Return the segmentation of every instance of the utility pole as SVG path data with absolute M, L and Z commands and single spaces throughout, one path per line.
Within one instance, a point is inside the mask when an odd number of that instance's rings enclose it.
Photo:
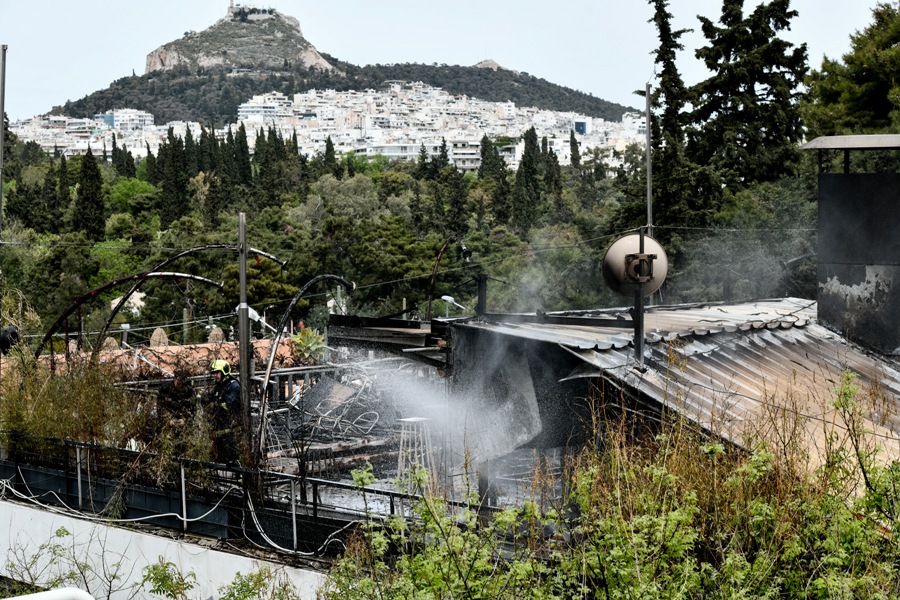
M 6 67 L 6 57 L 8 45 L 0 45 L 0 235 L 2 235 L 3 184 L 4 145 L 6 136 L 5 127 L 5 89 Z
M 246 466 L 256 465 L 253 449 L 252 438 L 252 428 L 250 416 L 250 396 L 249 392 L 250 370 L 249 307 L 247 303 L 247 256 L 246 233 L 246 215 L 242 211 L 239 215 L 239 269 L 240 301 L 238 307 L 239 329 L 239 370 L 241 394 L 242 428 L 243 433 L 242 448 L 247 451 L 244 456 Z

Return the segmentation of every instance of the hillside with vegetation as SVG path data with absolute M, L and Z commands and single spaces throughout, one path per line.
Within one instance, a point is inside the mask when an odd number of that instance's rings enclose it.
M 329 71 L 301 66 L 239 74 L 219 67 L 199 67 L 194 70 L 182 65 L 167 71 L 155 71 L 142 76 L 125 77 L 111 83 L 109 87 L 56 108 L 51 112 L 76 117 L 91 117 L 97 113 L 125 106 L 149 112 L 161 123 L 183 120 L 222 126 L 236 121 L 238 106 L 255 95 L 275 91 L 290 95 L 314 89 L 354 90 L 379 89 L 389 80 L 420 81 L 452 93 L 494 102 L 513 102 L 518 106 L 531 106 L 549 110 L 575 112 L 612 121 L 620 121 L 623 113 L 636 110 L 523 73 L 508 70 L 461 66 L 409 64 L 355 66 L 322 54 L 341 71 Z
M 109 87 L 55 108 L 52 113 L 84 118 L 115 108 L 127 107 L 151 112 L 159 124 L 178 120 L 193 121 L 217 127 L 236 122 L 238 105 L 258 94 L 279 91 L 288 96 L 314 89 L 354 90 L 379 89 L 389 80 L 419 81 L 457 95 L 463 95 L 491 102 L 512 102 L 517 105 L 551 110 L 576 112 L 613 121 L 620 121 L 623 113 L 633 109 L 523 73 L 501 68 L 413 63 L 357 66 L 318 51 L 303 36 L 298 22 L 271 9 L 241 9 L 230 18 L 223 19 L 202 32 L 186 32 L 183 38 L 164 45 L 149 54 L 146 75 L 125 77 L 111 83 Z

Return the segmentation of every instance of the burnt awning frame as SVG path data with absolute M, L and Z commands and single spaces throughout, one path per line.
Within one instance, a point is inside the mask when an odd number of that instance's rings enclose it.
M 817 150 L 818 172 L 822 173 L 823 157 L 823 152 L 831 150 L 836 151 L 843 151 L 843 158 L 844 174 L 850 174 L 850 150 L 864 151 L 887 150 L 900 150 L 900 134 L 853 134 L 851 135 L 821 136 L 801 145 L 800 150 Z

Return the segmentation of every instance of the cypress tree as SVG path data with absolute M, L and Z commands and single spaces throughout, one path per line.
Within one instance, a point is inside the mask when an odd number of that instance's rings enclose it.
M 121 166 L 122 172 L 120 173 L 126 177 L 132 178 L 136 177 L 136 167 L 133 155 L 124 144 L 121 150 Z
M 38 207 L 40 203 L 40 192 L 37 187 L 22 183 L 10 188 L 4 198 L 4 204 L 3 209 L 7 218 L 18 221 L 23 227 L 34 229 L 34 209 Z
M 117 143 L 116 135 L 114 133 L 112 136 L 112 141 L 111 160 L 113 168 L 115 168 L 118 174 L 122 174 L 120 170 L 120 160 L 119 149 Z
M 512 196 L 511 217 L 512 225 L 519 235 L 524 237 L 532 227 L 536 225 L 539 216 L 540 186 L 538 176 L 538 162 L 540 153 L 535 128 L 531 127 L 524 135 L 524 151 L 517 170 Z
M 201 130 L 198 148 L 198 170 L 208 174 L 216 170 L 219 157 L 219 150 L 215 134 L 215 130 L 201 126 Z
M 270 151 L 271 157 L 277 162 L 284 161 L 287 157 L 287 152 L 284 141 L 281 135 L 274 127 L 270 127 L 268 131 L 267 140 L 267 145 Z
M 217 171 L 223 183 L 227 185 L 232 185 L 239 181 L 236 159 L 235 140 L 231 127 L 229 127 L 226 133 L 226 137 L 224 141 L 219 147 L 219 167 Z
M 161 191 L 159 198 L 160 227 L 165 230 L 169 225 L 189 212 L 187 196 L 188 188 L 188 178 L 185 166 L 184 148 L 181 138 L 175 136 L 173 128 L 169 127 L 166 143 L 160 147 L 159 156 L 160 185 Z
M 199 158 L 198 147 L 194 140 L 190 127 L 186 127 L 186 131 L 183 141 L 184 169 L 188 179 L 194 178 L 199 172 Z
M 249 185 L 252 183 L 252 170 L 249 146 L 246 130 L 243 123 L 241 123 L 235 136 L 234 143 L 234 154 L 236 166 L 236 170 L 238 177 L 237 181 L 242 184 Z
M 51 230 L 54 234 L 62 231 L 61 223 L 63 215 L 68 208 L 71 199 L 70 188 L 71 184 L 68 171 L 67 161 L 64 153 L 60 158 L 60 164 L 57 173 L 57 200 L 54 204 L 55 209 L 51 209 L 51 219 L 53 223 Z
M 555 152 L 549 148 L 546 163 L 546 170 L 543 183 L 545 192 L 548 198 L 551 209 L 551 220 L 555 224 L 568 222 L 572 216 L 568 206 L 565 204 L 563 196 L 563 180 L 561 167 Z
M 421 183 L 416 179 L 413 189 L 413 195 L 409 202 L 410 213 L 414 231 L 417 233 L 422 233 L 425 220 L 425 213 L 421 193 Z
M 493 194 L 491 205 L 491 211 L 493 215 L 495 225 L 506 225 L 510 223 L 512 212 L 512 192 L 508 177 L 504 176 L 498 180 L 498 185 Z
M 209 179 L 209 188 L 205 200 L 203 211 L 203 219 L 205 224 L 211 229 L 215 229 L 221 222 L 223 214 L 226 214 L 231 204 L 230 186 L 224 184 L 218 176 L 212 175 Z
M 323 159 L 323 166 L 326 172 L 332 174 L 337 179 L 341 179 L 343 176 L 343 165 L 337 160 L 333 143 L 329 135 L 326 139 L 326 144 Z
M 447 144 L 445 138 L 442 137 L 438 155 L 433 162 L 432 169 L 433 177 L 438 177 L 447 166 L 451 164 Z
M 257 164 L 256 176 L 254 182 L 256 200 L 259 208 L 274 206 L 277 200 L 278 183 L 277 178 L 278 163 L 276 158 L 277 148 L 282 145 L 275 137 L 271 128 L 269 140 L 263 135 L 257 138 L 256 149 L 253 160 Z
M 479 179 L 491 178 L 499 182 L 500 179 L 506 175 L 506 166 L 496 147 L 485 133 L 481 140 L 480 147 L 481 163 L 479 167 Z
M 574 130 L 570 130 L 570 163 L 574 168 L 579 169 L 581 165 L 581 161 L 579 145 L 577 140 L 575 134 Z
M 43 232 L 54 232 L 54 229 L 58 227 L 58 223 L 53 220 L 53 213 L 57 212 L 55 208 L 58 202 L 58 194 L 56 189 L 58 176 L 51 161 L 50 167 L 45 177 L 40 199 L 39 205 L 34 208 L 40 212 L 35 219 L 36 230 Z
M 146 156 L 145 160 L 146 164 L 146 181 L 154 185 L 158 185 L 159 181 L 159 174 L 157 166 L 157 160 L 150 149 L 149 144 L 146 144 Z
M 428 179 L 430 176 L 430 161 L 428 153 L 424 144 L 423 141 L 420 146 L 414 177 L 419 181 Z
M 76 232 L 80 231 L 90 240 L 99 240 L 103 237 L 105 226 L 105 205 L 102 190 L 102 178 L 100 169 L 89 147 L 87 153 L 82 157 L 80 170 L 78 178 L 75 206 L 73 217 L 73 227 Z
M 446 197 L 447 207 L 446 220 L 448 234 L 460 236 L 465 235 L 468 230 L 468 189 L 462 172 L 453 165 L 449 165 L 441 173 L 441 183 L 446 189 Z

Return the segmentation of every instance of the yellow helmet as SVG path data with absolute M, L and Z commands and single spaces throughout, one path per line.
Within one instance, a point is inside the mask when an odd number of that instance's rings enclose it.
M 210 366 L 211 371 L 219 371 L 225 376 L 230 376 L 231 370 L 229 363 L 227 361 L 219 359 L 212 362 L 211 367 Z

